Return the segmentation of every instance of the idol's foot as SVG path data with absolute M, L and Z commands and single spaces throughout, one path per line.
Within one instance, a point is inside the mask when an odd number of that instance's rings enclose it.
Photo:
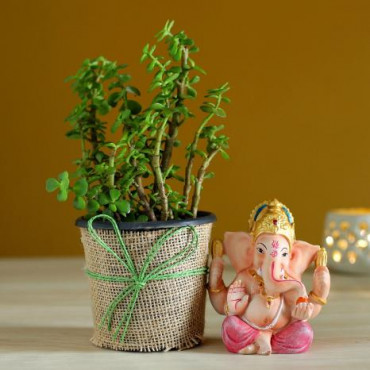
M 255 343 L 253 343 L 240 350 L 238 353 L 241 354 L 245 355 L 249 355 L 257 353 L 257 347 Z
M 259 347 L 257 351 L 257 354 L 262 355 L 270 355 L 272 352 L 270 343 L 261 343 L 260 342 Z
M 271 332 L 261 332 L 256 341 L 257 342 L 255 342 L 258 348 L 257 350 L 257 354 L 264 355 L 269 355 L 272 353 L 271 344 Z

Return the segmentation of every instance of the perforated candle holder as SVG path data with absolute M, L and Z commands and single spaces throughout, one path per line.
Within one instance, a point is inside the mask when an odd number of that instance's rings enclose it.
M 326 216 L 323 240 L 323 245 L 327 249 L 328 255 L 328 265 L 332 270 L 351 273 L 370 274 L 370 208 L 349 208 L 347 209 L 336 209 L 328 212 Z

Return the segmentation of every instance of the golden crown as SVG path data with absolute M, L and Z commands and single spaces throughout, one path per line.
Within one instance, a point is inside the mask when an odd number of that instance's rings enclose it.
M 276 199 L 262 203 L 255 207 L 251 214 L 249 221 L 250 232 L 255 240 L 261 233 L 269 233 L 283 235 L 289 242 L 290 246 L 292 245 L 295 239 L 295 235 L 294 220 L 293 216 L 287 207 Z

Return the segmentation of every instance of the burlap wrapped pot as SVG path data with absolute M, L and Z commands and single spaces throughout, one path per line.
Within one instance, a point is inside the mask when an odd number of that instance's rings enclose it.
M 103 317 L 112 301 L 121 293 L 127 283 L 104 281 L 89 277 L 94 327 L 92 343 L 99 347 L 127 351 L 165 351 L 173 349 L 180 350 L 193 347 L 200 343 L 203 337 L 205 318 L 206 274 L 193 275 L 165 280 L 151 280 L 143 287 L 138 295 L 124 339 L 120 341 L 120 335 L 114 340 L 113 335 L 127 309 L 130 297 L 129 295 L 117 305 L 112 315 L 111 330 L 105 325 L 100 325 Z M 171 228 L 182 229 L 165 241 L 149 265 L 148 272 L 184 249 L 194 236 L 187 226 L 193 227 L 198 237 L 198 243 L 194 253 L 181 264 L 171 268 L 165 273 L 173 273 L 205 267 L 207 263 L 208 247 L 212 225 L 216 217 L 210 213 L 200 212 L 199 217 L 195 219 L 144 223 L 122 223 L 118 224 L 126 248 L 137 270 L 140 270 L 148 253 L 158 238 Z M 76 223 L 80 228 L 86 263 L 86 270 L 105 276 L 130 277 L 130 273 L 112 254 L 107 252 L 92 236 L 86 226 L 86 221 L 79 219 Z M 94 222 L 93 226 L 96 233 L 117 255 L 123 258 L 120 243 L 110 223 Z

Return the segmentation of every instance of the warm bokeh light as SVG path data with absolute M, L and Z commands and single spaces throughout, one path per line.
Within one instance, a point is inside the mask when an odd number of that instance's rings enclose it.
M 333 237 L 329 236 L 326 237 L 326 242 L 327 246 L 332 247 L 334 242 L 334 241 Z
M 347 253 L 347 257 L 350 264 L 355 264 L 357 259 L 357 255 L 356 252 L 352 251 L 350 251 Z
M 368 245 L 368 241 L 363 239 L 359 239 L 356 243 L 356 246 L 359 248 L 366 248 Z
M 337 244 L 340 249 L 345 250 L 348 248 L 348 241 L 345 239 L 342 239 L 338 240 Z
M 336 250 L 334 252 L 333 250 L 332 256 L 333 260 L 338 263 L 341 261 L 342 257 L 342 255 L 340 251 Z

